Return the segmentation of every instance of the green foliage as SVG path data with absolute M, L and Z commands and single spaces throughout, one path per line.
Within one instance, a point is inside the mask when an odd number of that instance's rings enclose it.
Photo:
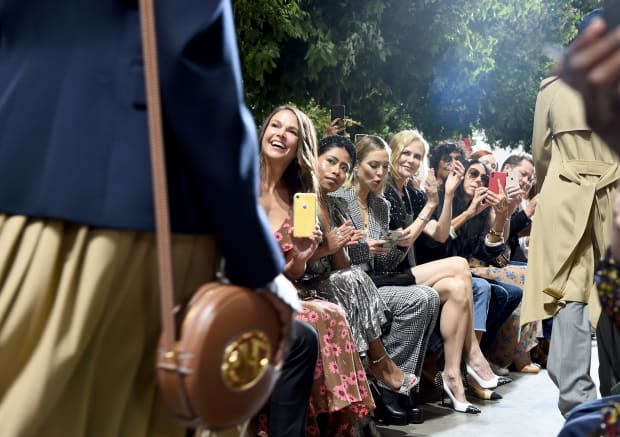
M 565 44 L 574 37 L 576 26 L 584 14 L 599 4 L 593 0 L 305 0 L 233 0 L 245 80 L 246 98 L 257 118 L 261 119 L 277 104 L 290 100 L 309 112 L 321 133 L 329 122 L 329 106 L 341 103 L 347 105 L 347 116 L 359 121 L 359 126 L 347 129 L 351 134 L 365 132 L 378 134 L 388 138 L 402 128 L 417 127 L 431 140 L 468 135 L 475 129 L 483 129 L 489 141 L 495 145 L 529 147 L 535 98 L 540 80 L 549 74 L 551 63 L 543 54 L 544 43 Z

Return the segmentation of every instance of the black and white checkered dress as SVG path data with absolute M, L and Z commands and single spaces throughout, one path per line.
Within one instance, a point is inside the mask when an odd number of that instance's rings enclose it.
M 379 288 L 379 292 L 393 315 L 392 326 L 388 334 L 382 338 L 387 352 L 392 359 L 403 371 L 419 375 L 421 370 L 428 342 L 438 317 L 440 302 L 438 293 L 430 287 L 421 285 L 409 286 L 385 286 Z M 369 271 L 384 272 L 393 270 L 407 255 L 407 251 L 393 246 L 389 252 L 372 257 L 365 239 L 358 244 L 349 248 L 349 254 L 353 264 L 362 266 Z M 389 222 L 389 205 L 386 200 L 371 193 L 368 200 L 369 219 L 366 239 L 377 240 L 387 233 Z M 339 189 L 333 194 L 346 200 L 351 220 L 357 229 L 364 229 L 362 216 L 354 189 Z

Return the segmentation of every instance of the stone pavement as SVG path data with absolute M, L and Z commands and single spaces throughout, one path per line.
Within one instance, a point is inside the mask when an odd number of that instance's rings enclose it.
M 504 397 L 499 401 L 482 401 L 469 397 L 470 402 L 482 409 L 482 414 L 472 415 L 454 412 L 449 406 L 442 407 L 440 403 L 421 404 L 426 420 L 422 425 L 388 426 L 378 425 L 378 429 L 382 437 L 426 436 L 449 437 L 519 437 L 532 436 L 549 437 L 556 436 L 563 424 L 564 420 L 556 406 L 557 402 L 557 390 L 548 375 L 546 369 L 535 375 L 516 373 L 511 373 L 512 383 L 498 388 L 497 392 Z M 598 360 L 595 340 L 593 340 L 591 374 L 598 385 Z

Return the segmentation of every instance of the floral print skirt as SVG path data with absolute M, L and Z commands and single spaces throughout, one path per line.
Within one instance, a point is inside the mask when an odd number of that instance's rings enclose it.
M 351 437 L 355 435 L 356 425 L 366 419 L 375 406 L 369 387 L 365 372 L 348 324 L 343 311 L 338 305 L 322 300 L 302 300 L 303 310 L 295 317 L 299 320 L 310 324 L 316 329 L 319 338 L 320 352 L 315 369 L 314 378 L 308 413 L 307 436 Z M 258 419 L 259 435 L 264 436 L 268 435 L 266 415 L 262 414 Z
M 319 300 L 302 301 L 303 309 L 296 319 L 312 324 L 319 334 L 320 352 L 315 371 L 315 379 L 310 400 L 307 432 L 309 436 L 319 435 L 317 417 L 321 414 L 327 413 L 325 425 L 322 430 L 325 436 L 354 436 L 355 424 L 370 413 L 375 407 L 363 367 L 343 311 L 338 305 Z

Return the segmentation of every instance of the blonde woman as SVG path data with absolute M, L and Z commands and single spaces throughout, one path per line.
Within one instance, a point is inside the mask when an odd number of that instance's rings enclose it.
M 315 254 L 323 235 L 318 227 L 310 238 L 294 238 L 291 234 L 291 215 L 293 195 L 297 192 L 318 192 L 317 165 L 317 142 L 315 128 L 305 113 L 292 106 L 280 106 L 273 111 L 265 121 L 260 133 L 261 181 L 260 202 L 266 213 L 273 232 L 285 256 L 286 264 L 284 273 L 292 281 L 297 282 L 305 273 L 307 264 Z M 315 435 L 319 432 L 317 417 L 322 414 L 327 415 L 327 429 L 321 430 L 329 435 L 340 436 L 354 435 L 356 424 L 370 413 L 375 407 L 353 336 L 343 310 L 338 305 L 322 300 L 303 300 L 303 311 L 297 318 L 311 324 L 319 333 L 320 351 L 310 403 L 307 434 Z
M 492 388 L 501 383 L 491 370 L 478 345 L 472 326 L 472 299 L 471 278 L 466 261 L 455 256 L 453 259 L 412 267 L 411 271 L 418 284 L 430 286 L 439 293 L 440 300 L 443 305 L 440 315 L 440 328 L 445 350 L 445 366 L 443 372 L 437 373 L 437 382 L 442 391 L 448 394 L 456 411 L 477 414 L 480 410 L 466 401 L 460 370 L 461 358 L 466 361 L 468 373 L 484 388 Z M 351 262 L 366 266 L 370 271 L 381 272 L 393 272 L 406 257 L 410 247 L 412 233 L 405 230 L 403 237 L 394 245 L 386 247 L 387 240 L 381 238 L 389 231 L 389 203 L 381 196 L 385 187 L 390 166 L 390 149 L 382 138 L 371 136 L 365 136 L 356 144 L 357 158 L 353 176 L 348 182 L 348 188 L 340 193 L 348 202 L 353 222 L 356 226 L 366 231 L 366 240 L 350 249 Z

